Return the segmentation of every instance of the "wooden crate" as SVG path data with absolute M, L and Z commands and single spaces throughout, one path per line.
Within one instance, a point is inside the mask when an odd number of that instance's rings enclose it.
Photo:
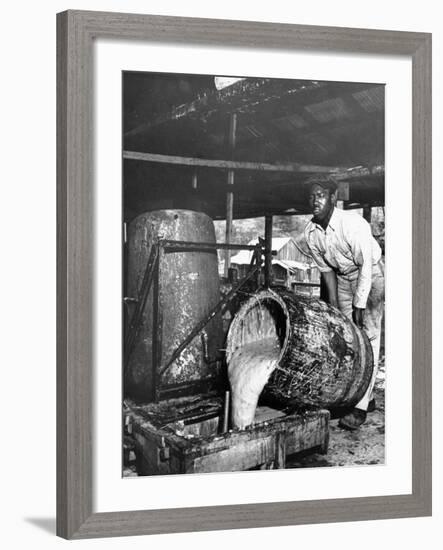
M 309 411 L 301 413 L 287 414 L 281 411 L 267 407 L 258 407 L 254 425 L 243 430 L 231 430 L 225 433 L 220 433 L 223 407 L 221 398 L 214 396 L 194 396 L 141 406 L 130 405 L 132 424 L 132 431 L 136 441 L 137 468 L 139 475 L 156 475 L 240 471 L 255 468 L 284 468 L 287 455 L 315 448 L 322 453 L 327 453 L 329 433 L 329 412 L 325 410 Z

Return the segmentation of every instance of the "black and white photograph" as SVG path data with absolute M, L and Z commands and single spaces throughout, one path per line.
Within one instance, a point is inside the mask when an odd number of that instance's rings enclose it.
M 123 477 L 385 464 L 385 402 L 386 380 L 384 318 L 385 304 L 385 231 L 385 84 L 374 82 L 352 82 L 125 71 L 122 75 L 122 158 L 122 248 L 123 268 L 122 445 Z
M 3 311 L 2 340 L 6 433 L 2 455 L 2 540 L 5 549 L 59 550 L 71 540 L 83 550 L 189 550 L 266 550 L 290 547 L 335 550 L 357 545 L 359 550 L 401 546 L 401 550 L 434 549 L 443 534 L 443 432 L 442 427 L 443 291 L 443 248 L 440 244 L 439 208 L 443 199 L 443 125 L 443 30 L 438 3 L 427 0 L 399 5 L 381 0 L 358 4 L 347 0 L 306 2 L 207 1 L 59 0 L 25 2 L 4 4 L 2 114 L 3 160 Z

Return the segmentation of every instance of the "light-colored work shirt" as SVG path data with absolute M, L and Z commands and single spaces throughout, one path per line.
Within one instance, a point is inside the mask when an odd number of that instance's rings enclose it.
M 335 271 L 337 275 L 350 280 L 358 279 L 357 286 L 353 300 L 353 306 L 365 309 L 372 282 L 372 266 L 377 264 L 381 257 L 381 249 L 377 242 L 372 235 L 370 226 L 366 220 L 358 214 L 334 208 L 333 212 L 326 230 L 311 220 L 305 228 L 305 237 L 313 258 L 321 272 Z

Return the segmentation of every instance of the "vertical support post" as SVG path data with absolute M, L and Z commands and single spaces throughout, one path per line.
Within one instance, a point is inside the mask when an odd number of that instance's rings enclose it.
M 122 232 L 123 250 L 122 256 L 123 266 L 122 274 L 123 278 L 123 288 L 122 290 L 124 298 L 128 296 L 127 288 L 128 284 L 128 243 L 127 226 L 127 222 L 123 222 Z M 126 342 L 129 326 L 130 319 L 129 310 L 128 312 L 129 307 L 127 303 L 126 304 L 124 299 L 122 303 L 123 333 L 123 341 Z
M 234 180 L 234 170 L 228 170 L 227 183 L 228 187 L 226 199 L 226 224 L 225 243 L 231 243 L 232 235 L 233 207 L 234 196 L 233 192 Z M 237 113 L 233 113 L 230 115 L 229 134 L 228 139 L 229 155 L 232 160 L 234 154 L 236 139 Z M 228 273 L 230 265 L 230 250 L 226 249 L 225 253 L 224 276 L 228 278 Z
M 364 205 L 363 210 L 363 216 L 366 221 L 370 224 L 371 224 L 372 214 L 372 210 L 371 206 L 367 205 Z
M 273 219 L 272 215 L 265 215 L 265 253 L 264 272 L 265 286 L 268 287 L 272 284 L 272 227 Z
M 195 169 L 192 175 L 192 183 L 191 181 L 192 189 L 195 190 L 196 190 L 198 186 L 198 181 L 197 172 Z
M 286 436 L 285 432 L 279 432 L 275 435 L 276 439 L 275 446 L 276 446 L 275 453 L 275 467 L 278 469 L 284 469 L 286 461 Z
M 337 196 L 337 200 L 342 200 L 340 201 L 346 202 L 350 200 L 350 196 L 349 183 L 348 181 L 339 181 L 338 184 Z
M 161 372 L 162 360 L 162 343 L 163 321 L 163 307 L 161 277 L 161 271 L 163 266 L 164 250 L 162 244 L 159 244 L 158 256 L 156 262 L 153 286 L 153 316 L 152 339 L 152 386 L 153 390 L 152 394 L 155 402 L 158 402 L 159 394 L 159 389 L 157 386 L 161 379 L 158 373 Z
M 223 416 L 223 426 L 222 428 L 223 432 L 221 433 L 225 433 L 228 431 L 229 421 L 230 398 L 230 391 L 225 391 L 224 409 Z

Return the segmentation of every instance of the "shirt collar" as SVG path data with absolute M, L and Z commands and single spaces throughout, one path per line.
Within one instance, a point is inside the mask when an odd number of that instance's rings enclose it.
M 340 211 L 335 207 L 334 206 L 333 211 L 331 217 L 328 224 L 327 228 L 329 227 L 335 232 L 338 223 L 338 219 L 340 215 Z M 316 223 L 312 217 L 311 222 L 311 226 L 309 230 L 311 232 L 316 229 L 321 229 L 319 230 L 325 231 L 321 225 Z

